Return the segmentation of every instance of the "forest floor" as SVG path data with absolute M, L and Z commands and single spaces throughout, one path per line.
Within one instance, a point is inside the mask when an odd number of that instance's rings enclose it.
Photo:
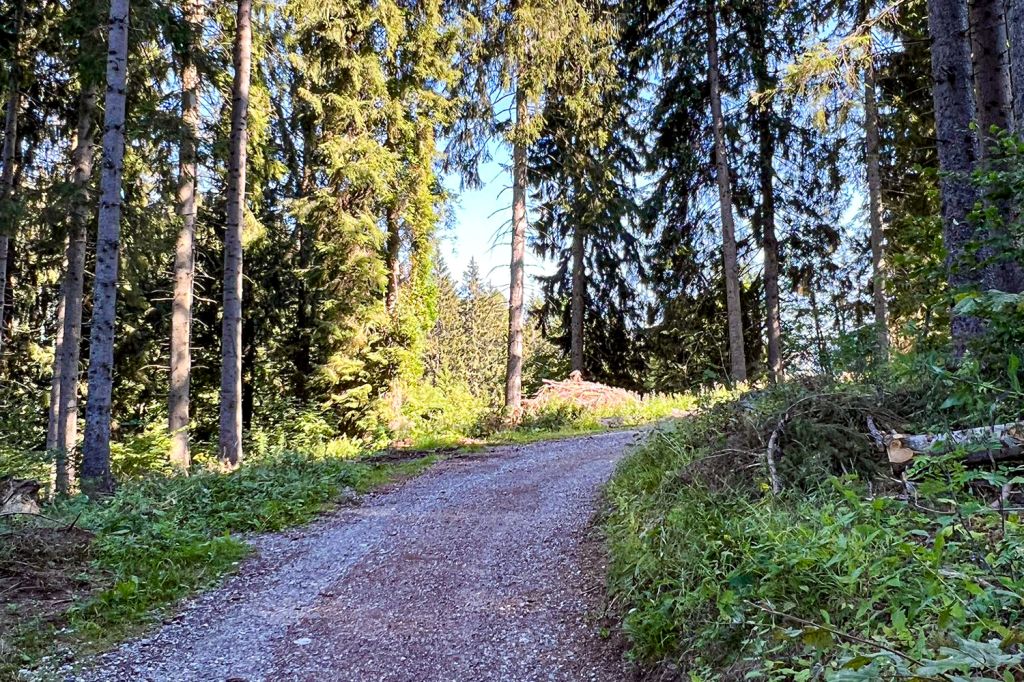
M 619 643 L 602 617 L 605 561 L 603 547 L 591 524 L 601 487 L 638 433 L 633 430 L 493 449 L 447 459 L 416 478 L 385 488 L 304 527 L 250 538 L 256 554 L 222 585 L 189 601 L 156 631 L 103 654 L 76 677 L 63 669 L 61 678 L 84 681 L 149 680 L 397 680 L 482 679 L 521 680 L 624 680 L 631 674 Z

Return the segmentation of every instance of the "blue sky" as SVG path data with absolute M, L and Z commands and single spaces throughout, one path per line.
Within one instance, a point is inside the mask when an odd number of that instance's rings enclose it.
M 511 203 L 511 181 L 508 169 L 509 151 L 505 145 L 499 145 L 493 152 L 493 160 L 480 168 L 480 176 L 484 184 L 481 188 L 460 190 L 458 178 L 448 178 L 445 185 L 456 196 L 452 203 L 453 227 L 442 234 L 441 255 L 453 277 L 459 280 L 471 260 L 475 258 L 485 279 L 507 293 L 509 282 Z M 551 268 L 528 248 L 526 257 L 527 299 L 539 291 L 531 275 L 546 273 Z M 532 216 L 528 208 L 528 218 Z

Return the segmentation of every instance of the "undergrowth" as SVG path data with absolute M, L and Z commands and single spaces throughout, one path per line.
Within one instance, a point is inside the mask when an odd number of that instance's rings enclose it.
M 939 422 L 977 425 L 999 417 L 1020 418 L 1024 403 L 1010 388 L 986 404 L 936 399 L 947 376 L 923 374 L 925 381 L 900 380 L 869 384 L 842 384 L 818 380 L 797 382 L 705 408 L 693 416 L 657 430 L 620 468 L 607 491 L 609 509 L 605 524 L 611 550 L 610 589 L 638 661 L 670 679 L 861 680 L 1020 680 L 1024 678 L 1024 539 L 1018 496 L 999 497 L 1005 483 L 1024 483 L 1021 470 L 1008 467 L 965 469 L 959 454 L 917 459 L 907 475 L 911 488 L 892 478 L 884 455 L 874 450 L 865 421 L 870 414 L 883 430 L 910 431 Z M 778 473 L 784 488 L 778 496 L 771 493 L 765 458 L 768 440 L 778 430 Z

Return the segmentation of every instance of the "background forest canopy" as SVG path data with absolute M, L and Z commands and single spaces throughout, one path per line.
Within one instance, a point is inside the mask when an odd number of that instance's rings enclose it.
M 892 361 L 944 357 L 957 367 L 1005 373 L 1010 350 L 1024 347 L 1020 230 L 1021 148 L 1014 124 L 1024 116 L 1024 43 L 1024 20 L 994 2 L 925 1 L 796 3 L 635 0 L 337 0 L 213 3 L 191 0 L 11 0 L 2 7 L 4 132 L 0 197 L 0 454 L 6 461 L 56 462 L 56 486 L 68 490 L 78 475 L 108 489 L 113 477 L 154 465 L 187 467 L 194 456 L 238 463 L 244 451 L 316 446 L 341 451 L 440 434 L 480 435 L 504 416 L 522 417 L 522 394 L 578 369 L 586 378 L 643 393 L 677 393 L 718 383 L 778 379 L 784 374 L 880 371 Z M 458 278 L 440 256 L 444 240 L 468 228 L 451 187 L 480 187 L 480 169 L 497 149 L 509 149 L 511 284 L 509 295 L 493 288 L 473 265 Z M 534 301 L 523 300 L 526 248 L 550 264 Z

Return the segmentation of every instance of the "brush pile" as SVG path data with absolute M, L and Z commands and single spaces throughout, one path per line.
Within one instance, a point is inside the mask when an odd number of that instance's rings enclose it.
M 640 396 L 627 390 L 592 382 L 584 381 L 580 372 L 576 371 L 571 373 L 568 379 L 561 381 L 545 380 L 542 386 L 533 397 L 524 401 L 523 409 L 526 414 L 537 414 L 553 406 L 569 405 L 579 409 L 594 412 L 618 409 L 635 405 L 640 402 Z

